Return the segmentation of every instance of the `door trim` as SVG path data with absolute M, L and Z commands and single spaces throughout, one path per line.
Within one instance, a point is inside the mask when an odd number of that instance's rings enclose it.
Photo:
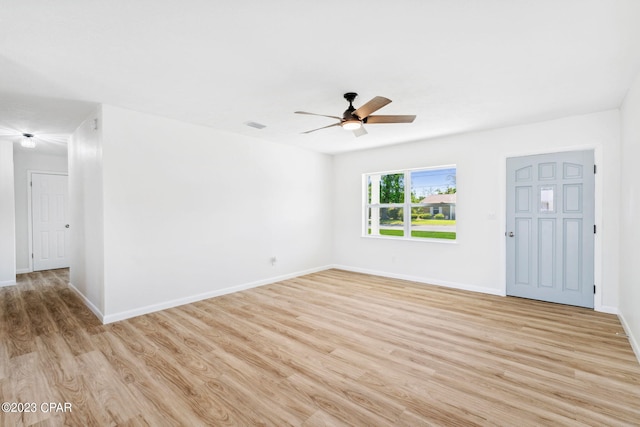
M 606 168 L 603 155 L 603 148 L 596 145 L 577 145 L 557 148 L 515 151 L 503 154 L 500 159 L 500 189 L 499 195 L 500 199 L 499 218 L 502 225 L 500 231 L 500 269 L 502 273 L 500 288 L 502 295 L 507 295 L 506 282 L 507 269 L 506 254 L 506 240 L 503 235 L 506 230 L 506 201 L 507 193 L 506 184 L 507 174 L 506 170 L 507 158 L 534 155 L 562 153 L 572 151 L 593 150 L 595 163 L 598 168 L 595 178 L 594 212 L 595 222 L 598 230 L 602 230 L 603 192 L 604 172 Z M 607 306 L 603 305 L 603 282 L 602 278 L 603 264 L 603 250 L 602 246 L 603 234 L 599 231 L 594 242 L 594 280 L 596 287 L 596 292 L 594 296 L 594 310 L 612 314 L 619 314 L 616 307 Z
M 28 268 L 28 272 L 33 272 L 33 228 L 32 205 L 32 175 L 34 174 L 57 175 L 68 176 L 68 172 L 53 171 L 31 170 L 27 170 L 27 203 L 28 201 L 27 211 L 28 221 L 27 219 L 28 231 L 28 262 L 29 260 Z

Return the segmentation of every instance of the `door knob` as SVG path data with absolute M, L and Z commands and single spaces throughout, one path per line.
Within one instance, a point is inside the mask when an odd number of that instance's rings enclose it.
M 70 226 L 71 225 L 67 224 L 66 223 L 65 228 L 69 228 Z
M 508 233 L 509 237 L 514 237 L 514 233 L 511 231 L 510 233 L 509 231 L 509 235 Z

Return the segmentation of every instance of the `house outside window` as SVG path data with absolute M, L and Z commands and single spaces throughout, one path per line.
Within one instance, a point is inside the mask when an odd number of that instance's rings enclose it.
M 364 174 L 363 178 L 364 188 L 364 219 L 363 236 L 370 237 L 399 238 L 408 240 L 419 239 L 437 239 L 456 240 L 456 208 L 457 198 L 456 175 L 456 166 L 449 165 L 436 167 Z

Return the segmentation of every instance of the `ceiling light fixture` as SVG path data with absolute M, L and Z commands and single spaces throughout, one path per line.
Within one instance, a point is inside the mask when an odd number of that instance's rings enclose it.
M 35 148 L 36 144 L 34 137 L 34 135 L 29 133 L 23 133 L 22 136 L 21 145 L 22 147 L 31 149 Z
M 341 125 L 345 130 L 354 130 L 359 129 L 362 125 L 361 121 L 359 120 L 353 119 L 349 119 L 342 122 Z

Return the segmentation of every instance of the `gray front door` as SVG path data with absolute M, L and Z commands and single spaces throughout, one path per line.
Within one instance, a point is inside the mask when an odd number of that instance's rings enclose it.
M 519 157 L 507 159 L 507 222 L 506 226 L 507 258 L 507 295 L 593 308 L 594 280 L 594 153 L 590 150 Z

